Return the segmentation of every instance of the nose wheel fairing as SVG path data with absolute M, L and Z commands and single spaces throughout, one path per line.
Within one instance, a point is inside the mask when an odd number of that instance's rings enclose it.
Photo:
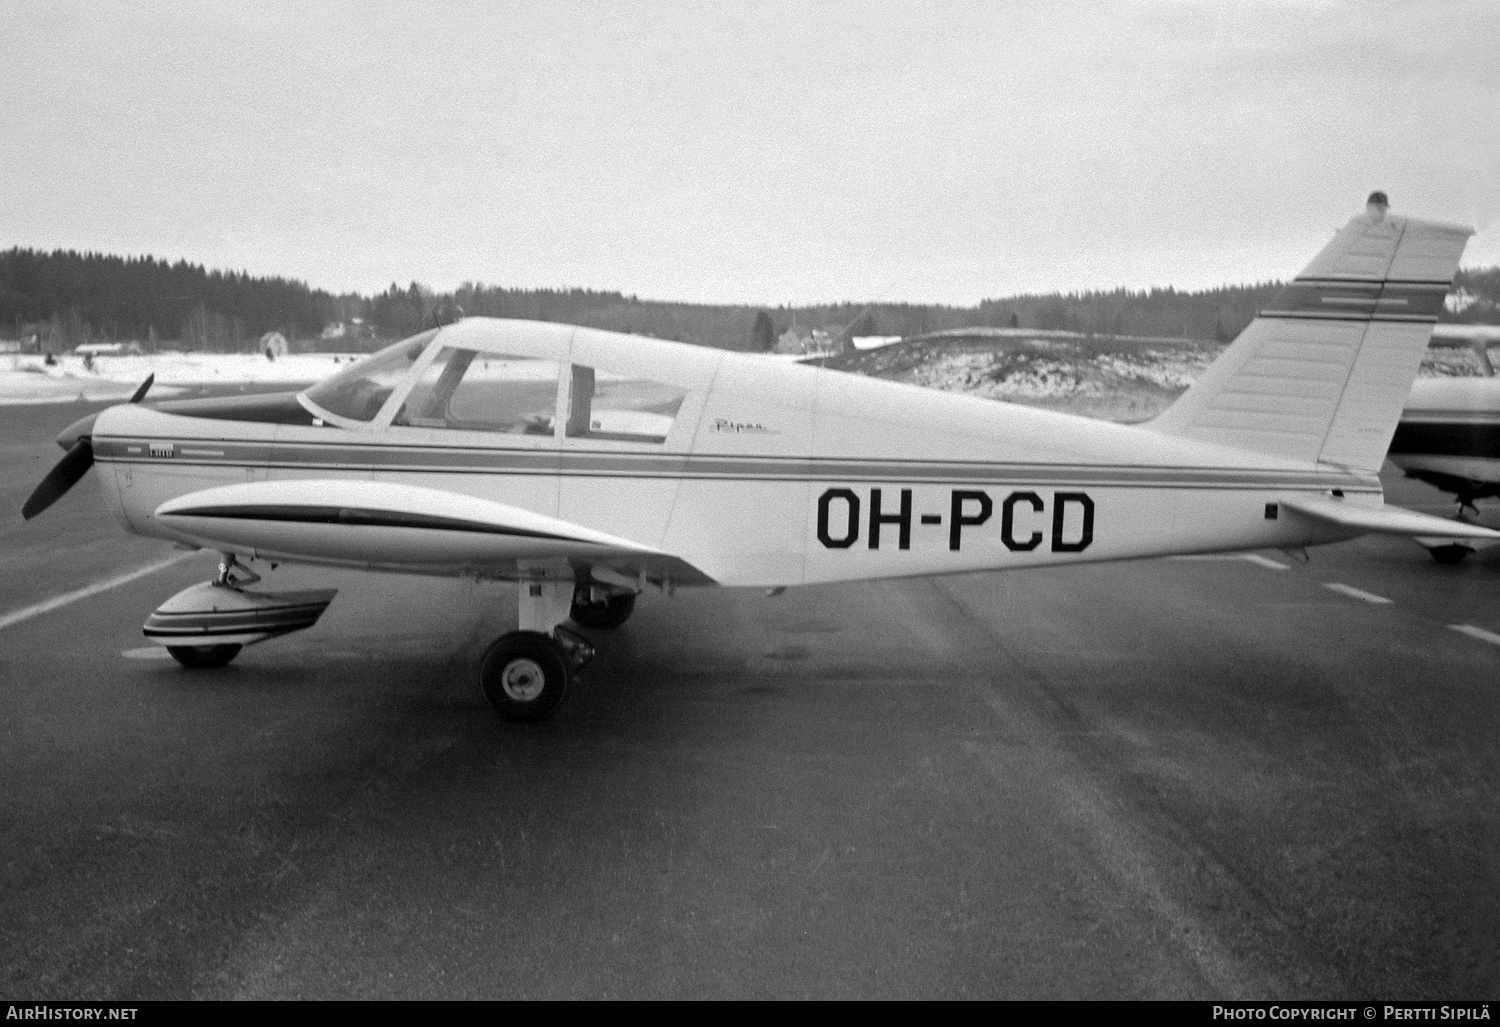
M 145 636 L 170 648 L 180 646 L 247 645 L 314 626 L 337 594 L 337 589 L 312 590 L 281 593 L 251 591 L 227 582 L 214 581 L 197 584 L 178 593 L 153 612 L 142 627 Z

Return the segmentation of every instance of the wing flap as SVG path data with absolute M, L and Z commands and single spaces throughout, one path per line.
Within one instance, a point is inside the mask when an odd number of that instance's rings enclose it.
M 1378 506 L 1365 505 L 1334 497 L 1294 497 L 1280 500 L 1280 506 L 1294 513 L 1320 522 L 1363 533 L 1381 533 L 1420 538 L 1500 540 L 1500 532 L 1484 527 L 1382 504 Z

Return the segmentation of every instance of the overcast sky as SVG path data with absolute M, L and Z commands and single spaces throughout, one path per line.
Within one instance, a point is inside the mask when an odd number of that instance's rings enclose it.
M 0 244 L 158 256 L 303 279 L 320 288 L 369 292 L 414 279 L 445 290 L 469 279 L 511 286 L 586 286 L 666 299 L 767 304 L 880 299 L 966 303 L 1015 292 L 1162 285 L 1191 288 L 1293 275 L 1376 187 L 1390 193 L 1394 210 L 1477 226 L 1465 264 L 1500 264 L 1500 3 L 954 3 L 482 3 L 98 4 L 2 0 L 0 17 Z

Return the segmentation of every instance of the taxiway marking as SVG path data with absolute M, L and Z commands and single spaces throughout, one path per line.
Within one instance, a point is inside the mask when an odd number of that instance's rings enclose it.
M 1324 587 L 1359 600 L 1375 604 L 1391 604 L 1392 600 L 1360 589 L 1355 587 L 1335 582 L 1325 582 Z
M 169 651 L 163 646 L 145 646 L 121 651 L 121 656 L 130 659 L 142 660 L 171 659 L 172 657 Z
M 1451 629 L 1477 639 L 1496 645 L 1500 645 L 1500 635 L 1472 625 L 1463 624 L 1448 625 Z
M 1288 570 L 1288 565 L 1256 553 L 1230 553 L 1228 554 L 1209 554 L 1176 556 L 1171 559 L 1187 561 L 1245 561 L 1273 570 Z
M 195 551 L 179 553 L 165 559 L 140 567 L 117 576 L 21 609 L 0 616 L 1 630 L 72 603 L 105 592 L 199 554 Z
M 1288 569 L 1288 565 L 1273 559 L 1254 553 L 1250 553 L 1241 555 L 1241 559 L 1269 569 L 1281 571 Z

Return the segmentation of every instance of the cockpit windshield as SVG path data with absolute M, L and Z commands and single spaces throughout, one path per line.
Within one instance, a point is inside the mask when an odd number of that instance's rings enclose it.
M 395 387 L 404 377 L 437 333 L 437 329 L 432 329 L 387 347 L 310 388 L 304 394 L 307 400 L 328 413 L 356 421 L 367 422 L 373 420 Z

